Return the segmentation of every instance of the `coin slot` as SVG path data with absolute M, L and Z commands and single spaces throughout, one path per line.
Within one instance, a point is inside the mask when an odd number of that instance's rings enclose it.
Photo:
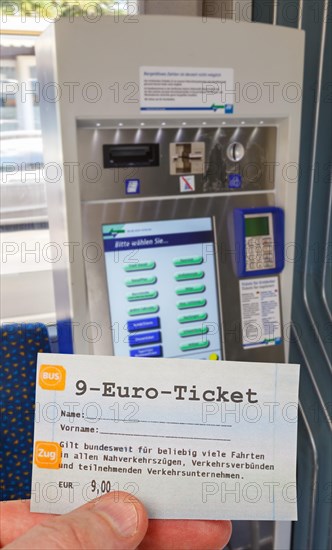
M 227 155 L 229 159 L 233 162 L 237 162 L 241 161 L 244 155 L 245 151 L 245 150 L 242 144 L 238 142 L 233 142 L 228 146 L 227 151 Z

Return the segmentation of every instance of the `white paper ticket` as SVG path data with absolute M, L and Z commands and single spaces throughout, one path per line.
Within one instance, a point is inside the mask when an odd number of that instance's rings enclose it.
M 37 370 L 35 430 L 31 504 L 32 512 L 65 513 L 110 490 L 122 490 L 132 493 L 144 503 L 151 518 L 296 520 L 297 516 L 296 489 L 297 406 L 298 398 L 299 365 L 287 364 L 109 357 L 48 354 L 39 354 Z

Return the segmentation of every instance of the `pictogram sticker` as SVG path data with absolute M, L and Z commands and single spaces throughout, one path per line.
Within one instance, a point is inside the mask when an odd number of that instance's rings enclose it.
M 34 462 L 39 468 L 56 469 L 60 467 L 62 456 L 62 449 L 59 443 L 53 442 L 38 441 L 35 443 Z
M 127 179 L 125 180 L 126 194 L 139 194 L 140 192 L 140 180 L 138 179 Z
M 39 383 L 40 387 L 46 390 L 52 390 L 63 391 L 65 388 L 66 375 L 66 371 L 64 367 L 59 365 L 48 365 L 44 364 L 40 366 L 39 377 Z
M 180 191 L 181 193 L 186 192 L 194 192 L 195 190 L 195 176 L 191 175 L 189 176 L 180 176 Z

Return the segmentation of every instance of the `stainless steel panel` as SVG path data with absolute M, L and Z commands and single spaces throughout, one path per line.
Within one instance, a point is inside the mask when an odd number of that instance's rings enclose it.
M 139 178 L 141 183 L 141 196 L 147 197 L 172 196 L 180 194 L 179 183 L 179 175 L 170 175 L 170 143 L 201 142 L 205 143 L 205 156 L 203 160 L 202 173 L 195 176 L 196 189 L 193 194 L 227 192 L 231 191 L 238 192 L 274 189 L 274 171 L 276 155 L 276 127 L 241 127 L 197 128 L 122 129 L 94 129 L 78 128 L 78 152 L 81 194 L 82 200 L 108 200 L 126 198 L 124 181 L 129 178 Z M 156 167 L 127 168 L 103 169 L 103 144 L 121 144 L 158 143 L 160 148 L 160 165 Z M 232 161 L 226 151 L 232 143 L 238 143 L 244 146 L 244 157 L 238 162 Z M 242 186 L 238 189 L 230 189 L 228 179 L 230 174 L 240 174 L 242 178 Z
M 241 319 L 239 293 L 239 281 L 233 268 L 234 250 L 230 237 L 232 232 L 232 212 L 235 207 L 254 207 L 274 205 L 274 194 L 241 194 L 226 196 L 193 197 L 180 199 L 148 200 L 132 200 L 103 203 L 83 203 L 82 208 L 83 215 L 84 247 L 89 243 L 94 243 L 98 250 L 103 251 L 102 233 L 101 226 L 106 223 L 121 223 L 167 219 L 177 219 L 201 217 L 213 217 L 215 225 L 217 250 L 217 264 L 220 277 L 220 288 L 223 329 L 219 326 L 215 328 L 220 332 L 224 344 L 225 358 L 231 360 L 283 362 L 284 358 L 283 345 L 243 350 L 242 345 Z M 94 343 L 94 353 L 109 354 L 113 353 L 112 338 L 116 337 L 111 328 L 116 326 L 117 319 L 110 319 L 104 257 L 100 254 L 97 261 L 89 261 L 85 262 L 90 315 L 90 321 L 102 327 L 99 340 Z

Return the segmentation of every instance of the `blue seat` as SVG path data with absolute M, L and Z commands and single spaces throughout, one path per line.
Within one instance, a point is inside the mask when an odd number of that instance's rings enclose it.
M 43 324 L 37 323 L 35 324 L 8 324 L 0 327 L 0 410 L 1 414 L 0 433 L 0 500 L 30 499 L 33 443 L 36 365 L 38 352 L 51 352 L 48 333 L 46 328 Z

